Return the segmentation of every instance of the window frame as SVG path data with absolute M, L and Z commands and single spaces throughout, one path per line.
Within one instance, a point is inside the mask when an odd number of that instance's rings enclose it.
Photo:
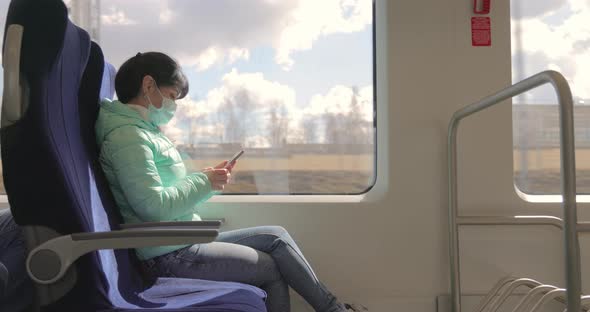
M 304 203 L 306 200 L 305 196 L 323 196 L 323 199 L 315 199 L 321 202 L 334 196 L 346 196 L 352 198 L 355 196 L 361 196 L 370 191 L 375 186 L 377 173 L 377 165 L 376 167 L 378 149 L 377 134 L 378 133 L 376 116 L 377 116 L 377 72 L 376 35 L 377 24 L 376 7 L 376 0 L 372 0 L 372 14 L 373 18 L 372 29 L 372 62 L 373 92 L 373 147 L 373 174 L 369 184 L 367 186 L 363 191 L 356 193 L 329 193 L 307 194 L 292 193 L 290 194 L 267 194 L 269 195 L 253 193 L 224 193 L 214 197 L 209 202 L 222 202 L 226 203 L 231 202 L 237 202 L 232 199 L 218 199 L 222 197 L 255 196 L 259 198 L 264 198 L 261 202 L 283 202 L 282 196 L 286 196 L 290 198 L 295 197 L 304 197 L 303 199 Z M 239 198 L 238 202 L 259 202 L 257 201 L 251 201 L 246 198 Z M 287 201 L 291 202 L 291 198 Z
M 524 201 L 530 203 L 563 203 L 562 195 L 553 193 L 549 194 L 530 194 L 520 189 L 517 183 L 517 176 L 513 166 L 513 187 L 518 197 Z M 576 203 L 590 203 L 590 193 L 578 193 L 576 196 Z M 515 64 L 512 61 L 512 56 L 511 59 L 511 80 L 513 84 L 517 82 L 513 80 Z M 574 129 L 575 134 L 578 133 L 589 133 L 590 128 L 585 129 Z M 513 112 L 512 116 L 513 122 L 512 124 L 513 136 L 514 141 L 514 132 L 516 128 L 514 120 L 517 117 Z M 511 48 L 513 45 L 513 34 L 511 30 L 510 32 Z M 511 8 L 510 19 L 510 27 L 512 30 L 512 10 Z M 513 163 L 514 165 L 515 150 L 517 149 L 513 147 L 512 151 L 513 155 Z M 556 134 L 552 132 L 550 132 L 545 135 L 553 136 Z M 534 104 L 522 104 L 525 105 L 536 105 Z M 516 104 L 512 103 L 513 107 Z M 557 134 L 559 137 L 559 130 Z M 574 100 L 574 106 L 576 104 Z
M 378 173 L 387 173 L 388 166 L 385 160 L 389 159 L 388 127 L 388 91 L 389 81 L 388 76 L 387 55 L 388 41 L 387 37 L 388 31 L 387 0 L 373 0 L 373 87 L 374 135 L 374 166 L 373 183 L 363 192 L 356 194 L 311 194 L 299 195 L 295 194 L 283 195 L 235 194 L 216 195 L 209 199 L 206 203 L 217 204 L 258 203 L 264 204 L 269 203 L 288 203 L 292 204 L 305 203 L 347 203 L 376 202 L 386 196 L 388 185 L 388 177 Z
M 376 202 L 386 196 L 389 185 L 388 176 L 379 173 L 387 173 L 389 166 L 386 161 L 389 157 L 388 129 L 388 88 L 389 84 L 388 73 L 388 35 L 387 0 L 372 0 L 373 18 L 373 86 L 374 138 L 374 155 L 373 168 L 374 172 L 372 182 L 365 191 L 357 194 L 348 194 L 272 195 L 248 194 L 225 194 L 213 196 L 206 203 L 225 203 L 229 204 L 240 203 L 289 203 L 293 204 L 302 203 L 345 203 Z M 8 197 L 0 194 L 0 208 L 8 206 Z

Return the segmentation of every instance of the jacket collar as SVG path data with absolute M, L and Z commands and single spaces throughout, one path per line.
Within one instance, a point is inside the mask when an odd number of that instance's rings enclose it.
M 139 111 L 117 100 L 113 101 L 106 99 L 101 102 L 102 108 L 107 110 L 113 113 L 130 118 L 133 123 L 134 124 L 140 127 L 145 128 L 152 130 L 159 130 L 159 128 L 145 119 L 140 113 Z

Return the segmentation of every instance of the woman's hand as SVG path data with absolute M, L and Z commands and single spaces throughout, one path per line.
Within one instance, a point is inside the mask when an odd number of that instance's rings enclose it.
M 227 167 L 229 168 L 224 168 L 228 161 L 225 161 L 214 167 L 208 167 L 203 169 L 202 172 L 206 174 L 211 184 L 213 190 L 221 191 L 224 190 L 225 185 L 228 184 L 231 178 L 231 172 L 234 164 Z

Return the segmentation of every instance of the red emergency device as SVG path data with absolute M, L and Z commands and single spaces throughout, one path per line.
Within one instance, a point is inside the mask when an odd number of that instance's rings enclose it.
M 472 46 L 491 46 L 491 24 L 490 17 L 472 17 L 471 21 L 472 35 Z
M 492 0 L 474 0 L 473 3 L 473 10 L 474 14 L 489 14 L 491 5 L 490 2 Z

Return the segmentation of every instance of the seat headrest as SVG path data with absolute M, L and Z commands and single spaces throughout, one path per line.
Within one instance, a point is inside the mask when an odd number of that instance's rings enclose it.
M 116 71 L 115 67 L 111 64 L 105 61 L 100 94 L 100 100 L 105 99 L 113 99 L 115 92 L 115 84 L 114 86 Z

